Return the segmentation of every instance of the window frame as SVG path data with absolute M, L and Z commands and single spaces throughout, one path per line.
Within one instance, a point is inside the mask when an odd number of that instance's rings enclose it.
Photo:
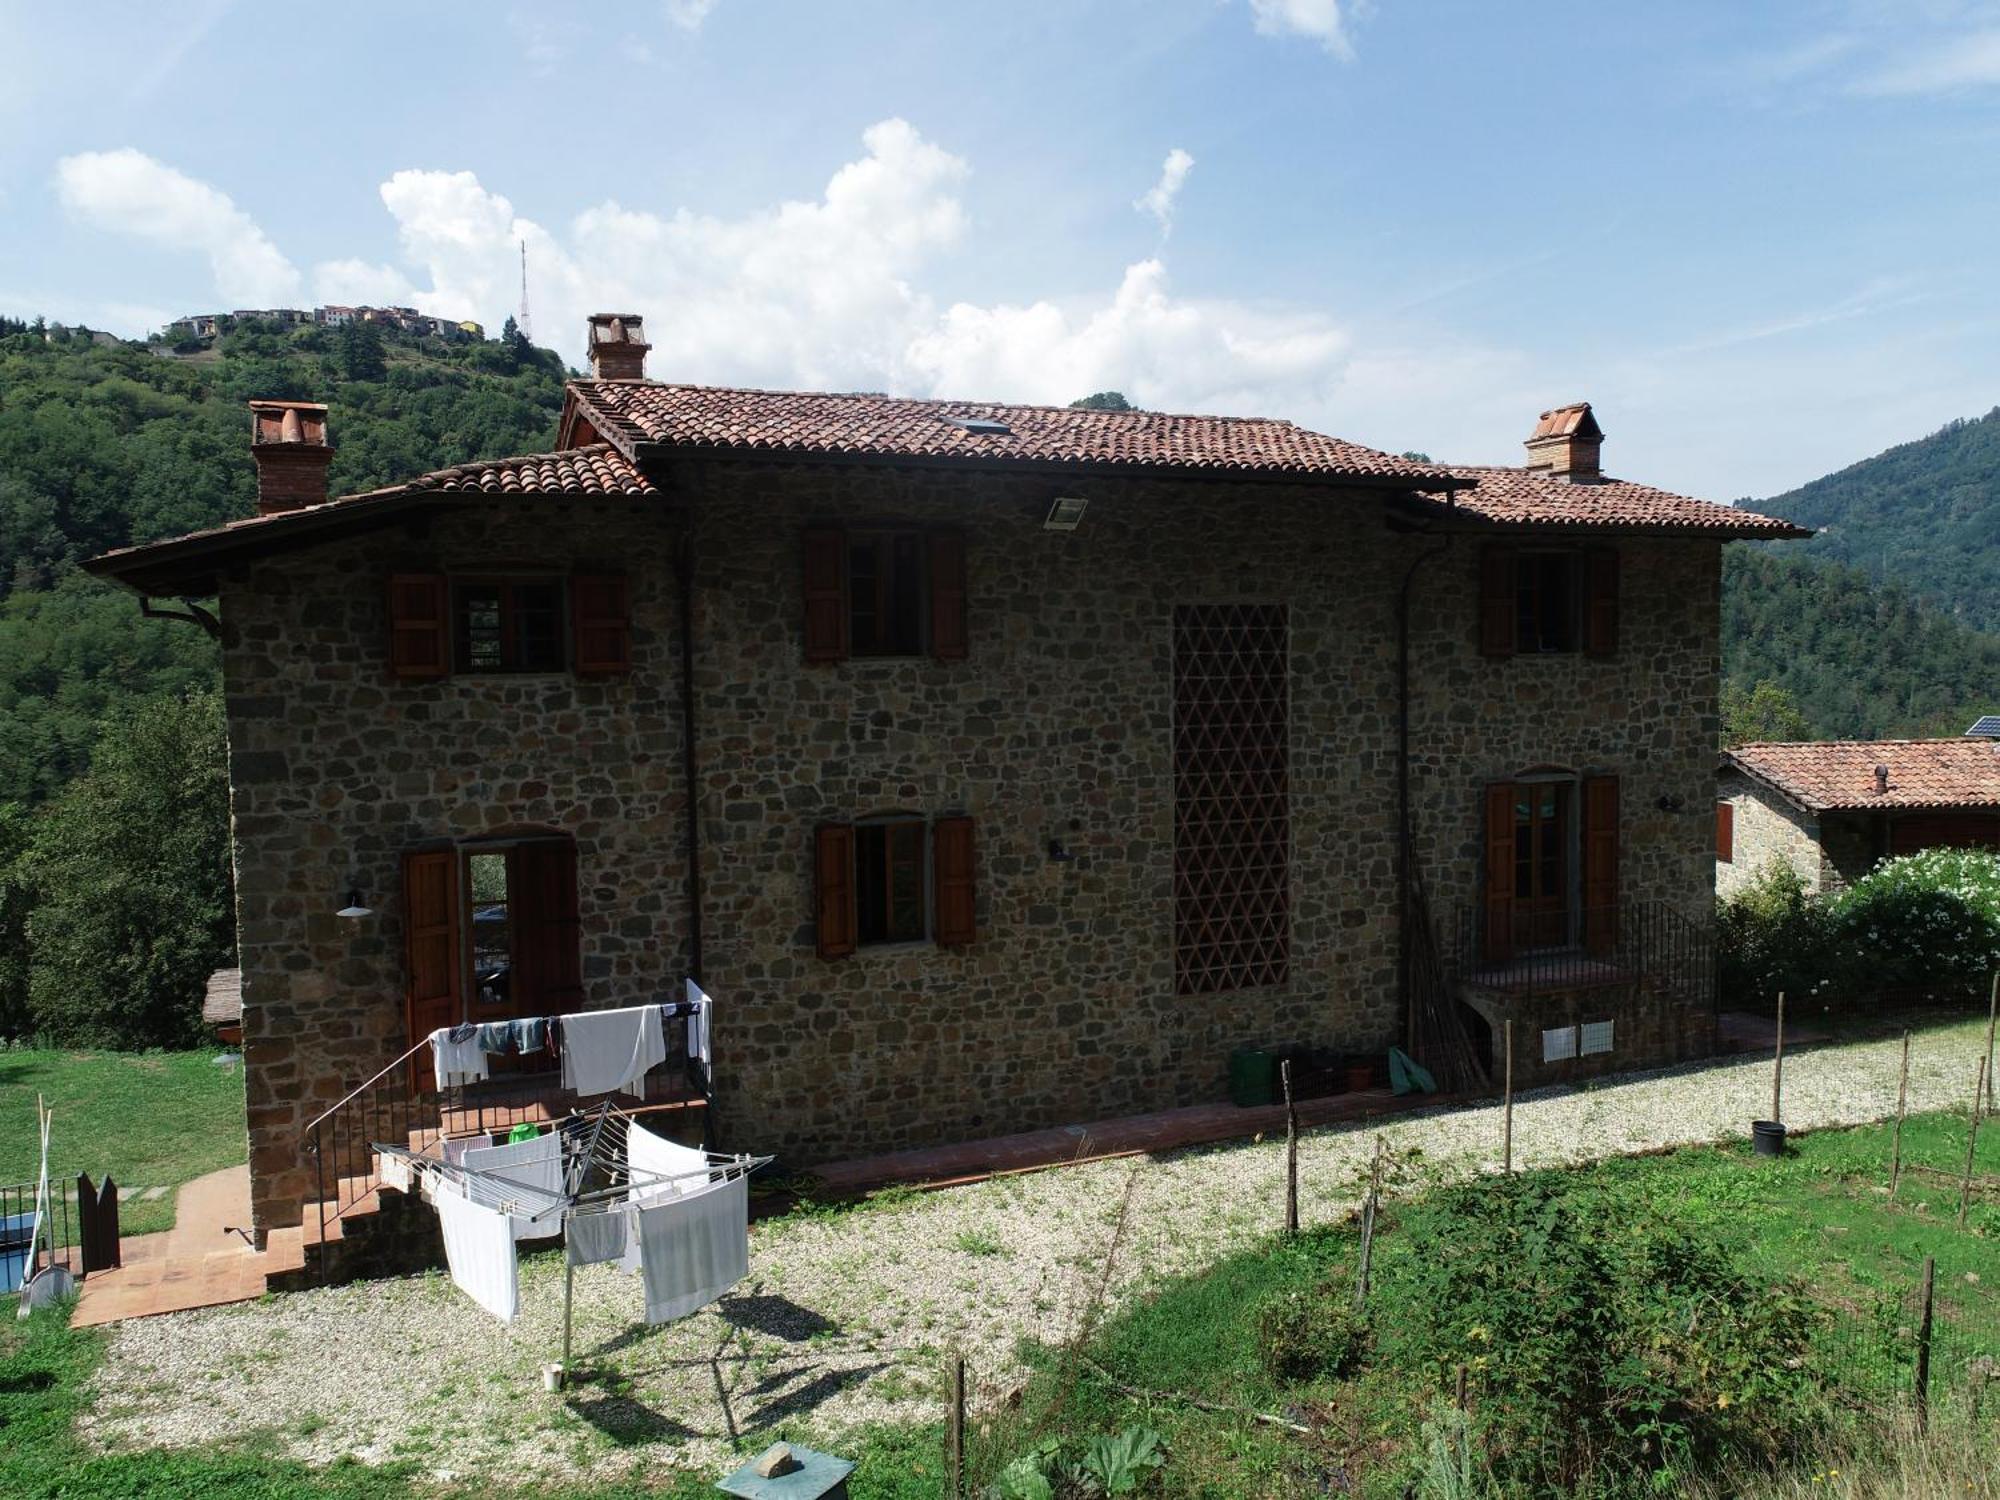
M 1558 942 L 1542 944 L 1514 942 L 1514 952 L 1521 954 L 1565 951 L 1581 946 L 1585 921 L 1583 874 L 1585 812 L 1582 773 L 1564 770 L 1543 770 L 1510 777 L 1509 785 L 1533 793 L 1545 787 L 1555 787 L 1562 791 L 1557 814 L 1561 822 L 1562 900 L 1562 936 Z M 1515 926 L 1518 933 L 1521 926 L 1520 913 L 1524 899 L 1519 892 L 1518 875 L 1521 865 L 1521 852 L 1518 846 L 1521 826 L 1518 817 L 1515 823 Z
M 478 678 L 528 677 L 558 675 L 570 671 L 573 657 L 570 580 L 568 574 L 523 570 L 490 569 L 446 574 L 448 619 L 450 632 L 450 675 Z M 546 664 L 522 665 L 519 656 L 519 605 L 511 598 L 515 589 L 524 587 L 548 587 L 555 593 L 550 609 L 554 625 L 554 659 Z M 502 664 L 496 667 L 479 666 L 472 660 L 470 634 L 464 619 L 464 593 L 469 589 L 498 589 Z
M 1516 547 L 1512 556 L 1515 621 L 1514 655 L 1538 657 L 1584 655 L 1588 604 L 1588 557 L 1586 548 L 1563 546 Z M 1559 612 L 1546 611 L 1540 596 L 1546 580 L 1539 576 L 1540 568 L 1559 558 L 1566 568 L 1565 599 Z M 1548 634 L 1541 627 L 1544 619 L 1555 612 L 1564 618 L 1567 643 L 1558 647 L 1538 643 Z M 1529 645 L 1526 626 L 1531 622 L 1526 598 L 1531 568 L 1535 570 L 1536 608 L 1531 612 L 1538 644 Z
M 853 526 L 844 529 L 844 563 L 847 583 L 846 617 L 847 657 L 851 660 L 878 661 L 904 661 L 930 658 L 933 650 L 931 529 L 882 523 Z M 892 553 L 894 545 L 900 541 L 912 547 L 916 597 L 913 603 L 915 640 L 907 649 L 875 650 L 862 648 L 858 627 L 860 598 L 855 561 L 857 548 L 865 545 L 874 549 L 877 563 Z M 884 604 L 893 594 L 887 583 L 889 570 L 878 569 L 876 588 L 877 620 L 893 617 L 895 611 Z
M 854 944 L 857 952 L 918 948 L 935 944 L 934 851 L 934 818 L 918 813 L 886 812 L 853 819 L 853 861 L 850 878 L 854 904 Z M 884 840 L 883 880 L 883 906 L 885 919 L 893 905 L 894 862 L 890 858 L 890 830 L 914 827 L 918 831 L 920 846 L 916 863 L 917 895 L 921 917 L 919 934 L 868 938 L 863 932 L 862 839 L 878 833 Z

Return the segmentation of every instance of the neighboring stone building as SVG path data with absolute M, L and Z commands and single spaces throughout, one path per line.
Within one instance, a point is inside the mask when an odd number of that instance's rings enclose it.
M 1725 897 L 1741 889 L 1774 862 L 1791 865 L 1810 892 L 1828 891 L 1855 881 L 1882 859 L 1936 847 L 2000 847 L 2000 744 L 1990 737 L 1969 735 L 1958 739 L 1750 743 L 1723 753 L 1717 782 L 1717 892 Z
M 637 318 L 593 319 L 593 378 L 571 383 L 553 454 L 459 466 L 365 495 L 299 504 L 325 457 L 323 410 L 258 407 L 265 514 L 92 563 L 147 597 L 218 597 L 224 650 L 255 1216 L 261 1229 L 295 1221 L 315 1182 L 300 1155 L 302 1125 L 439 1024 L 484 1011 L 468 960 L 504 855 L 516 1012 L 606 1007 L 670 995 L 693 973 L 714 997 L 716 1138 L 802 1163 L 1220 1098 L 1231 1048 L 1292 1042 L 1369 1054 L 1470 1029 L 1487 1057 L 1509 1017 L 1529 1026 L 1519 1078 L 1559 1076 L 1690 1055 L 1710 1042 L 1711 812 L 1722 542 L 1798 534 L 1786 523 L 1601 477 L 1588 407 L 1546 415 L 1525 469 L 1452 469 L 1398 459 L 1280 422 L 648 383 Z

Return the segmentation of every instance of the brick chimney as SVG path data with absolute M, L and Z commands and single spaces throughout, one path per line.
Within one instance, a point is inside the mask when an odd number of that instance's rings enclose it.
M 334 451 L 327 443 L 327 407 L 323 404 L 291 401 L 253 400 L 248 403 L 252 414 L 252 455 L 258 469 L 258 509 L 261 514 L 273 514 L 322 503 L 327 499 L 327 467 Z
M 594 377 L 601 380 L 645 379 L 645 356 L 651 346 L 645 342 L 641 317 L 635 314 L 604 314 L 591 315 L 589 319 L 589 353 Z
M 1603 434 L 1587 402 L 1578 402 L 1544 412 L 1526 444 L 1529 470 L 1572 482 L 1592 483 L 1601 479 L 1600 452 Z

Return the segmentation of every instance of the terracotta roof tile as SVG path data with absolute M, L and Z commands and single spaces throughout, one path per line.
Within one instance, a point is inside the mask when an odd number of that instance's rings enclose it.
M 1763 742 L 1740 745 L 1724 753 L 1723 758 L 1812 811 L 1887 808 L 2000 807 L 2000 746 L 1986 739 L 1953 738 L 1921 740 L 1798 742 Z M 1879 764 L 1889 767 L 1888 791 L 1877 794 L 1874 770 Z
M 1558 479 L 1520 468 L 1450 466 L 1448 473 L 1475 483 L 1452 496 L 1455 507 L 1495 522 L 1512 526 L 1702 534 L 1722 540 L 1734 537 L 1770 539 L 1811 536 L 1809 529 L 1733 506 L 1685 497 L 1637 483 L 1613 479 L 1585 483 Z
M 864 393 L 781 392 L 636 381 L 572 381 L 572 389 L 588 410 L 632 440 L 676 448 L 783 454 L 975 461 L 1001 467 L 1011 464 L 1108 465 L 1290 476 L 1406 481 L 1415 487 L 1448 485 L 1450 477 L 1432 464 L 1411 462 L 1279 420 L 903 398 Z M 1002 424 L 1004 432 L 968 430 L 966 422 Z
M 574 450 L 477 462 L 429 473 L 409 482 L 409 488 L 500 493 L 629 496 L 655 497 L 659 492 L 651 482 L 610 444 L 596 444 Z

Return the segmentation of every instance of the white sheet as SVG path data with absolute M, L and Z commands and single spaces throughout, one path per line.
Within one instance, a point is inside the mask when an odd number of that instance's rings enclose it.
M 634 1121 L 628 1127 L 626 1155 L 634 1199 L 649 1199 L 664 1193 L 683 1195 L 702 1188 L 709 1165 L 706 1153 L 669 1141 Z
M 469 1200 L 458 1185 L 442 1178 L 435 1185 L 431 1198 L 438 1214 L 452 1280 L 477 1304 L 505 1322 L 512 1322 L 518 1314 L 518 1273 L 512 1224 L 505 1214 Z
M 621 1260 L 627 1251 L 629 1218 L 623 1205 L 613 1209 L 572 1214 L 564 1222 L 567 1264 L 577 1266 Z
M 740 1174 L 725 1182 L 709 1184 L 692 1192 L 642 1203 L 630 1210 L 644 1289 L 646 1322 L 655 1324 L 681 1318 L 714 1301 L 748 1274 L 747 1207 L 747 1177 Z
M 666 1051 L 660 1006 L 650 1005 L 616 1010 L 577 1013 L 561 1016 L 561 1051 L 563 1084 L 580 1095 L 597 1095 L 621 1090 L 643 1096 L 645 1073 L 665 1059 Z
M 560 1231 L 560 1214 L 548 1211 L 553 1198 L 564 1192 L 561 1133 L 551 1130 L 528 1141 L 471 1149 L 464 1153 L 464 1167 L 489 1174 L 493 1180 L 474 1184 L 469 1195 L 475 1200 L 510 1212 L 516 1240 L 550 1238 Z M 532 1190 L 510 1197 L 507 1185 L 516 1183 Z M 539 1221 L 531 1222 L 530 1216 L 541 1214 Z

